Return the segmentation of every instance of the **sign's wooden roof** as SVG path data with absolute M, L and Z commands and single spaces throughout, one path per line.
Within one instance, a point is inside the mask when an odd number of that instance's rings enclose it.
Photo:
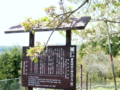
M 41 28 L 35 30 L 35 32 L 46 31 L 51 31 L 55 29 L 56 31 L 61 30 L 73 30 L 84 29 L 89 21 L 90 21 L 91 17 L 90 16 L 86 16 L 86 17 L 75 18 L 71 18 L 71 22 L 69 24 L 67 23 L 62 23 L 61 27 L 54 29 L 56 28 L 49 28 L 43 27 L 40 25 Z M 5 33 L 21 33 L 25 32 L 25 30 L 24 32 L 25 28 L 19 24 L 15 25 L 11 27 L 7 30 L 6 29 Z M 26 32 L 30 32 L 28 29 Z

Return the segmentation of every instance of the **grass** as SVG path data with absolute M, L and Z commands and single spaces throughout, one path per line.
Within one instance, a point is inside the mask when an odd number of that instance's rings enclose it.
M 114 84 L 113 80 L 107 80 L 107 82 L 105 83 L 96 83 L 98 82 L 94 83 L 91 83 L 91 84 L 91 90 L 115 90 L 114 85 Z M 120 90 L 120 78 L 116 78 L 117 88 L 117 90 Z M 86 90 L 86 84 L 84 83 L 82 87 L 83 89 L 81 90 Z M 90 90 L 90 85 L 89 87 L 90 84 L 88 84 L 88 90 Z M 79 88 L 76 89 L 79 90 L 80 90 L 80 86 Z
M 114 90 L 114 88 L 107 88 L 99 87 L 95 89 L 90 89 L 93 90 Z M 120 90 L 120 88 L 116 89 L 119 90 Z M 85 89 L 84 88 L 84 90 L 85 90 Z

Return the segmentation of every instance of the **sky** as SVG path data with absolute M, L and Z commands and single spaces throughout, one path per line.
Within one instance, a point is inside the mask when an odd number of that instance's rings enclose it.
M 33 17 L 38 18 L 44 16 L 45 16 L 45 12 L 42 10 L 46 7 L 50 5 L 58 5 L 58 1 L 60 0 L 0 0 L 0 46 L 11 46 L 15 45 L 28 46 L 29 44 L 29 33 L 21 33 L 5 34 L 4 31 L 6 30 L 10 27 L 25 20 L 25 17 Z M 65 38 L 62 36 L 57 32 L 55 32 L 52 36 L 48 44 L 51 45 L 59 44 L 60 43 L 65 44 Z M 35 42 L 38 41 L 42 42 L 40 43 L 46 42 L 51 32 L 39 32 L 35 33 Z

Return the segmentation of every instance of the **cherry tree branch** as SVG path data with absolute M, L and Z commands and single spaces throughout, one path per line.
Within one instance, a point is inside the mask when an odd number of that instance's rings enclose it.
M 46 47 L 52 35 L 57 28 L 66 20 L 74 13 L 78 10 L 88 2 L 88 0 L 85 0 L 79 7 L 74 10 L 70 12 L 64 13 L 57 16 L 63 15 L 70 14 L 66 16 L 55 28 L 56 29 L 53 29 L 45 45 L 45 47 Z
M 103 21 L 106 22 L 104 21 L 108 22 L 115 23 L 120 23 L 120 21 L 116 21 L 105 19 L 92 19 L 89 21 L 94 22 Z

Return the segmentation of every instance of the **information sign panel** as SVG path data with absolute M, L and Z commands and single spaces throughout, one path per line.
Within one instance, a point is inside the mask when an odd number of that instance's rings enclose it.
M 75 90 L 76 80 L 76 46 L 72 45 L 74 46 L 48 46 L 48 49 L 46 54 L 38 58 L 38 63 L 35 63 L 31 61 L 29 57 L 26 56 L 26 49 L 30 48 L 28 47 L 23 47 L 23 53 L 22 70 L 22 85 L 28 87 L 34 87 L 47 88 L 60 89 L 64 89 Z

